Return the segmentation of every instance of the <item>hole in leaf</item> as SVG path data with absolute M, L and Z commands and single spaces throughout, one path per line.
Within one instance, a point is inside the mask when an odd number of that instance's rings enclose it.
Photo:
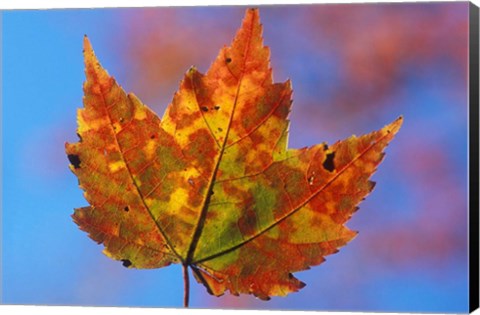
M 74 167 L 76 169 L 80 168 L 80 164 L 81 162 L 79 156 L 74 154 L 69 154 L 67 157 L 70 162 Z
M 220 108 L 220 106 L 219 105 L 215 105 L 214 108 L 215 110 L 219 110 Z
M 207 112 L 208 112 L 208 108 L 206 106 L 202 106 L 201 109 L 202 111 Z
M 314 176 L 313 175 L 308 178 L 309 185 L 313 185 L 314 181 Z
M 129 207 L 127 206 L 125 206 L 124 209 L 125 212 L 129 212 Z
M 323 164 L 323 167 L 330 172 L 334 172 L 333 171 L 335 168 L 334 162 L 335 152 L 331 152 L 333 153 L 329 153 L 326 155 L 326 159 Z
M 127 259 L 122 259 L 121 262 L 122 260 L 122 264 L 123 266 L 128 268 L 128 267 L 132 265 L 131 261 Z

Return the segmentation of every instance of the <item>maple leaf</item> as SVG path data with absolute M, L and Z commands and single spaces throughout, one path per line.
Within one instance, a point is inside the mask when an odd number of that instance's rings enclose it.
M 269 49 L 263 45 L 258 10 L 249 9 L 231 47 L 223 48 L 207 73 L 203 75 L 194 68 L 189 69 L 161 120 L 133 94 L 127 94 L 99 64 L 86 36 L 84 40 L 84 53 L 87 79 L 84 85 L 84 108 L 78 110 L 78 132 L 80 142 L 65 145 L 71 167 L 90 206 L 74 210 L 73 219 L 94 240 L 105 245 L 104 253 L 131 268 L 160 268 L 176 262 L 183 265 L 185 286 L 184 305 L 188 306 L 188 270 L 191 269 L 197 281 L 205 285 L 209 293 L 219 296 L 228 291 L 236 296 L 241 293 L 252 294 L 265 300 L 272 296 L 283 296 L 300 289 L 305 285 L 291 274 L 324 262 L 325 256 L 336 252 L 357 234 L 344 225 L 375 185 L 369 179 L 384 156 L 383 151 L 402 125 L 402 117 L 379 130 L 359 137 L 354 136 L 329 146 L 324 143 L 301 149 L 287 149 L 287 141 L 292 89 L 290 82 L 273 83 L 269 59 Z

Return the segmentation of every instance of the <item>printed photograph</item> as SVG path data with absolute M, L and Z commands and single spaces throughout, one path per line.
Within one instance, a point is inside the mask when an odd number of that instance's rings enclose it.
M 469 2 L 462 2 L 169 7 L 88 9 L 5 10 L 1 13 L 2 145 L 2 304 L 97 306 L 370 312 L 466 313 L 469 307 L 468 236 L 468 154 Z

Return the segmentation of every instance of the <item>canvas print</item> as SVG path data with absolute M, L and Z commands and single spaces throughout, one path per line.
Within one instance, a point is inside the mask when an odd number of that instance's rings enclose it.
M 467 312 L 469 308 L 469 245 L 468 241 L 469 27 L 471 6 L 468 2 L 432 3 L 405 4 L 319 4 L 315 5 L 184 7 L 2 11 L 2 77 L 3 161 L 2 182 L 2 304 L 167 307 L 392 312 Z

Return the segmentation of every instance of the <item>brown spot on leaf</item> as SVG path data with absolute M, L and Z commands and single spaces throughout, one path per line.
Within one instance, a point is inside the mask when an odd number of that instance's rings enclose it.
M 335 152 L 331 152 L 326 155 L 326 158 L 323 164 L 323 167 L 330 172 L 333 172 L 335 168 L 334 162 Z
M 194 123 L 196 119 L 198 119 L 200 114 L 198 112 L 194 112 L 190 114 L 184 113 L 186 114 L 182 114 L 180 119 L 176 118 L 175 117 L 175 121 L 177 121 L 177 128 L 180 129 L 186 128 L 190 127 Z
M 132 262 L 130 260 L 126 259 L 122 259 L 121 262 L 122 260 L 122 265 L 127 268 L 131 266 L 132 264 Z
M 257 226 L 257 215 L 254 209 L 252 206 L 248 206 L 243 214 L 243 215 L 237 222 L 238 227 L 243 236 L 248 236 L 252 235 L 256 232 Z
M 81 162 L 79 156 L 75 154 L 68 154 L 67 157 L 70 162 L 74 167 L 76 169 L 80 168 L 80 164 Z
M 129 212 L 129 207 L 127 206 L 125 206 L 124 209 L 125 212 Z
M 249 136 L 252 141 L 253 145 L 255 147 L 264 143 L 265 142 L 265 138 L 262 134 L 261 132 L 254 132 L 249 135 Z

